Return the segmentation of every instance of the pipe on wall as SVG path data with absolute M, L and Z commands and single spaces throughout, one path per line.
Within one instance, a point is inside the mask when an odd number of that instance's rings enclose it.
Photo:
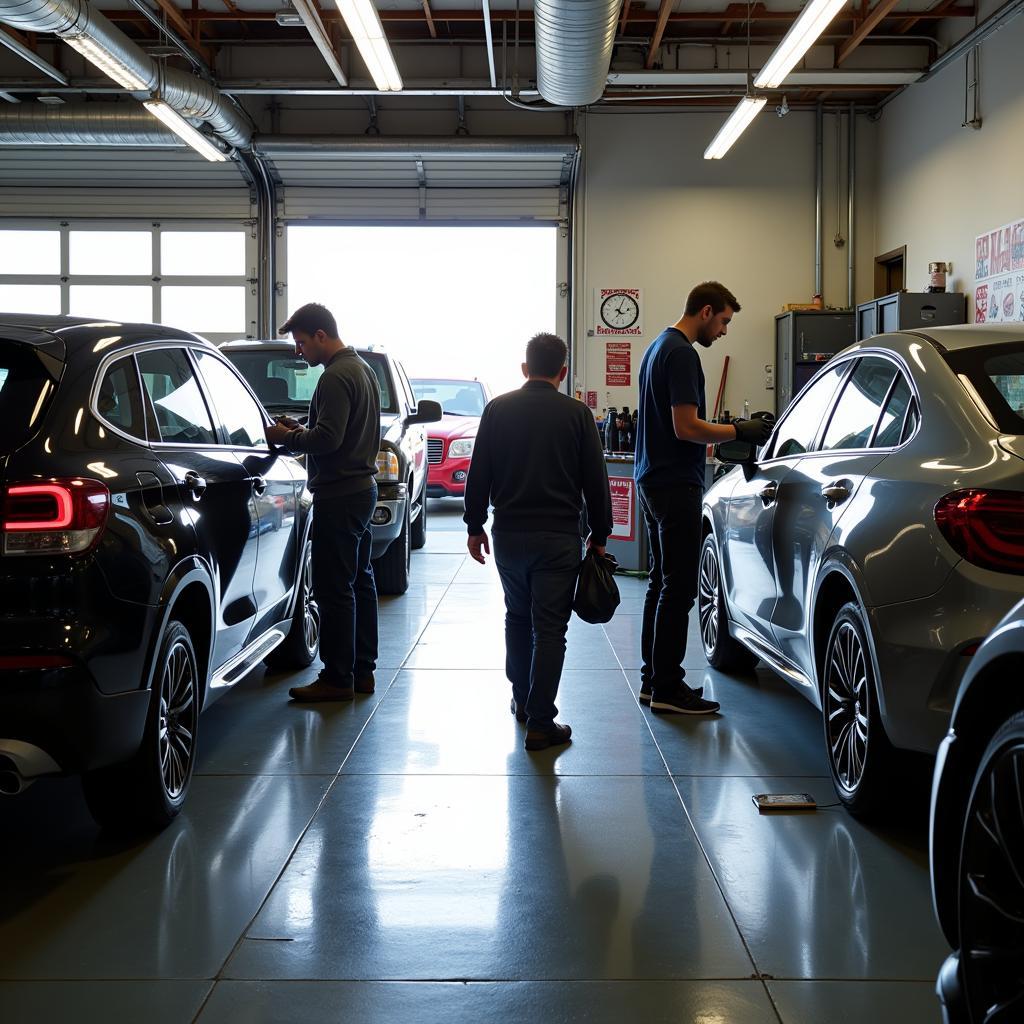
M 848 118 L 848 165 L 847 180 L 848 202 L 848 239 L 847 243 L 848 269 L 848 305 L 851 310 L 855 308 L 855 237 L 856 151 L 856 105 L 851 102 L 849 107 Z
M 823 296 L 823 279 L 822 264 L 823 242 L 823 177 L 824 173 L 823 148 L 824 122 L 823 104 L 819 101 L 816 108 L 815 117 L 815 255 L 814 294 Z

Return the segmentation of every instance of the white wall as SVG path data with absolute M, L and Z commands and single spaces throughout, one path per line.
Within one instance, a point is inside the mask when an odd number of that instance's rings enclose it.
M 907 288 L 921 291 L 927 282 L 927 262 L 942 259 L 953 263 L 952 280 L 946 288 L 969 293 L 968 317 L 973 320 L 974 246 L 978 234 L 1024 216 L 1024 93 L 1020 55 L 1024 47 L 1024 17 L 1019 17 L 983 43 L 980 65 L 980 112 L 984 120 L 980 131 L 960 126 L 964 118 L 965 65 L 962 59 L 925 83 L 910 88 L 884 109 L 879 127 L 878 198 L 876 235 L 879 254 L 907 244 Z
M 726 337 L 701 354 L 707 382 L 709 415 L 717 391 L 725 355 L 731 355 L 724 405 L 735 415 L 749 399 L 752 410 L 774 408 L 774 395 L 764 388 L 764 364 L 774 362 L 774 316 L 785 302 L 810 302 L 814 288 L 814 114 L 794 111 L 782 120 L 764 111 L 722 161 L 703 161 L 703 151 L 727 114 L 635 110 L 591 111 L 580 121 L 584 161 L 579 227 L 582 232 L 581 258 L 577 273 L 576 378 L 581 389 L 598 391 L 598 407 L 636 405 L 636 376 L 642 353 L 663 327 L 677 321 L 690 288 L 704 279 L 719 279 L 733 291 L 743 307 Z M 604 340 L 586 336 L 594 326 L 593 290 L 602 287 L 641 287 L 644 299 L 643 336 L 632 344 L 632 388 L 605 387 Z M 874 127 L 858 117 L 858 298 L 869 296 L 874 252 L 872 177 Z M 834 248 L 834 119 L 826 117 L 826 242 L 823 253 L 827 304 L 844 307 L 847 301 L 846 250 Z M 842 218 L 846 217 L 844 148 L 841 158 Z

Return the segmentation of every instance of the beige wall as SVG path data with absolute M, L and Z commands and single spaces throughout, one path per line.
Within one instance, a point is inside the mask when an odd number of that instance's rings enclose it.
M 709 414 L 717 391 L 725 355 L 731 355 L 724 405 L 737 414 L 748 399 L 752 409 L 774 408 L 774 395 L 766 390 L 764 364 L 774 362 L 774 316 L 785 302 L 810 302 L 814 283 L 814 115 L 797 111 L 780 120 L 768 108 L 722 161 L 703 161 L 703 151 L 727 114 L 631 110 L 593 111 L 580 120 L 584 170 L 577 228 L 582 232 L 577 282 L 576 380 L 583 390 L 597 390 L 599 407 L 636 404 L 636 373 L 644 350 L 661 329 L 677 320 L 689 288 L 701 280 L 718 278 L 735 292 L 743 308 L 726 337 L 701 354 L 707 380 Z M 594 290 L 603 287 L 641 287 L 644 299 L 643 336 L 632 344 L 633 387 L 607 389 L 604 374 L 604 340 L 586 335 L 594 326 Z M 874 216 L 872 194 L 874 127 L 858 117 L 858 297 L 870 295 Z M 834 122 L 826 116 L 825 245 L 823 253 L 827 304 L 847 305 L 846 249 L 835 249 Z M 843 234 L 845 230 L 845 121 L 841 173 Z
M 965 291 L 973 298 L 975 235 L 1024 216 L 1024 93 L 1020 56 L 1024 48 L 1024 17 L 1019 17 L 983 43 L 980 67 L 980 112 L 984 120 L 980 131 L 960 126 L 964 118 L 965 65 L 962 59 L 925 83 L 913 86 L 885 108 L 878 127 L 878 198 L 876 236 L 878 254 L 907 244 L 908 289 L 921 291 L 927 282 L 927 262 L 942 259 L 953 263 L 952 282 L 947 282 L 947 289 Z M 967 313 L 973 318 L 972 300 Z

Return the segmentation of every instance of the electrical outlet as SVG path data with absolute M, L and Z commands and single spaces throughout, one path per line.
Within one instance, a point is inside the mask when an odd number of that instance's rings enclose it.
M 773 364 L 765 364 L 764 368 L 765 372 L 764 383 L 764 388 L 769 391 L 774 390 L 774 375 L 775 369 Z

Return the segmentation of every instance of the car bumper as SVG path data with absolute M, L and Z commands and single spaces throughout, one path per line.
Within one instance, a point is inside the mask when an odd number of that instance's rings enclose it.
M 946 733 L 959 684 L 971 661 L 963 651 L 984 639 L 1003 616 L 1024 594 L 1024 577 L 992 572 L 960 561 L 938 592 L 922 599 L 874 608 L 869 612 L 879 671 L 881 713 L 889 739 L 898 747 L 934 753 Z
M 952 953 L 941 967 L 936 986 L 936 991 L 941 1005 L 943 1024 L 971 1024 L 959 972 L 960 960 L 959 953 Z
M 440 463 L 429 465 L 427 491 L 429 497 L 464 496 L 471 459 L 446 459 Z
M 408 489 L 405 483 L 378 483 L 378 498 L 371 523 L 371 558 L 375 559 L 383 555 L 394 541 L 399 537 L 405 518 L 408 501 Z

